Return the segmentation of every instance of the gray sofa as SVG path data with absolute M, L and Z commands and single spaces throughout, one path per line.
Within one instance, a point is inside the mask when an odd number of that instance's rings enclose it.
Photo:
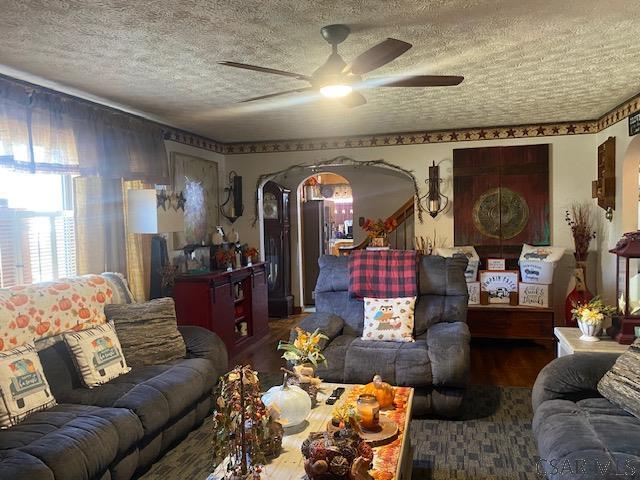
M 320 271 L 315 290 L 316 313 L 304 318 L 299 326 L 309 332 L 318 328 L 330 338 L 323 347 L 328 366 L 319 366 L 318 375 L 328 382 L 369 383 L 375 374 L 380 374 L 386 382 L 396 385 L 415 387 L 414 413 L 453 416 L 457 413 L 468 381 L 469 367 L 469 344 L 470 336 L 466 320 L 468 294 L 464 276 L 467 260 L 463 255 L 450 258 L 426 256 L 418 260 L 419 294 L 416 305 L 414 334 L 416 341 L 412 343 L 368 341 L 361 340 L 364 320 L 363 300 L 351 297 L 349 293 L 348 257 L 323 256 L 319 260 Z
M 32 414 L 16 426 L 0 431 L 0 478 L 16 480 L 126 480 L 136 477 L 147 469 L 156 459 L 200 424 L 212 409 L 212 390 L 219 376 L 227 372 L 227 351 L 221 340 L 213 332 L 194 326 L 179 327 L 187 347 L 187 357 L 167 364 L 139 367 L 101 386 L 90 389 L 83 387 L 64 342 L 58 342 L 40 351 L 39 355 L 48 381 L 58 405 L 48 410 Z
M 640 419 L 614 405 L 598 393 L 597 386 L 600 379 L 613 365 L 618 354 L 605 354 L 579 353 L 558 358 L 550 363 L 540 372 L 533 389 L 532 400 L 534 412 L 533 427 L 540 458 L 537 463 L 538 473 L 545 473 L 550 480 L 574 480 L 636 478 L 640 477 Z

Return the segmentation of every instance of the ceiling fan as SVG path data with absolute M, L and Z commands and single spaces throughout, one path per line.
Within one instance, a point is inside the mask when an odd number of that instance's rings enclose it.
M 308 82 L 310 86 L 255 97 L 244 100 L 240 103 L 265 99 L 293 93 L 319 91 L 324 97 L 339 99 L 346 107 L 355 107 L 366 103 L 366 98 L 356 90 L 365 88 L 380 87 L 425 87 L 454 86 L 460 84 L 465 78 L 461 76 L 422 75 L 398 76 L 369 79 L 367 83 L 363 83 L 362 76 L 394 60 L 412 47 L 410 43 L 395 39 L 389 38 L 363 52 L 351 62 L 347 64 L 338 53 L 337 46 L 349 36 L 350 30 L 347 25 L 335 24 L 321 28 L 322 37 L 332 46 L 332 52 L 323 65 L 309 75 L 229 61 L 217 62 L 222 65 L 289 77 Z

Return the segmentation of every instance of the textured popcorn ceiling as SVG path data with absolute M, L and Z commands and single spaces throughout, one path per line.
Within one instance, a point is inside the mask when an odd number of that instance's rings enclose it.
M 169 124 L 225 142 L 280 139 L 594 119 L 640 90 L 640 3 L 636 0 L 484 0 L 387 0 L 365 1 L 240 0 L 232 1 L 210 0 L 60 1 L 4 0 L 0 2 L 0 64 L 142 111 Z M 321 26 L 332 23 L 348 23 L 354 32 L 339 49 L 346 61 L 388 36 L 411 42 L 415 47 L 394 62 L 370 74 L 463 74 L 467 80 L 458 87 L 423 89 L 390 88 L 367 91 L 368 105 L 352 109 L 302 96 L 238 105 L 238 100 L 306 85 L 293 79 L 228 68 L 215 64 L 223 59 L 311 74 L 329 55 L 329 47 L 318 33 Z

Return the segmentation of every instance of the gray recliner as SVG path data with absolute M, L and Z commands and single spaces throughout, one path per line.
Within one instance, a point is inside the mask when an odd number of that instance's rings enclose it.
M 319 259 L 320 271 L 315 291 L 316 312 L 302 320 L 300 327 L 308 331 L 318 328 L 330 338 L 323 346 L 328 365 L 318 367 L 318 376 L 329 382 L 352 383 L 368 383 L 378 373 L 390 384 L 415 387 L 414 414 L 431 414 L 450 417 L 457 413 L 468 382 L 469 370 L 469 344 L 470 336 L 466 320 L 468 294 L 464 276 L 467 260 L 464 256 L 445 258 L 437 256 L 424 256 L 419 261 L 419 295 L 416 304 L 414 334 L 415 341 L 411 343 L 361 340 L 364 318 L 363 300 L 352 297 L 349 292 L 348 257 L 323 256 Z

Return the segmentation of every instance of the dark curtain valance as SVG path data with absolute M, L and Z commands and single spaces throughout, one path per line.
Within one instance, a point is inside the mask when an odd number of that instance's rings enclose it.
M 168 179 L 168 165 L 161 126 L 153 122 L 64 94 L 55 92 L 5 77 L 0 76 L 0 163 L 14 168 L 34 171 L 75 173 L 113 178 L 138 179 L 158 183 L 166 183 Z

